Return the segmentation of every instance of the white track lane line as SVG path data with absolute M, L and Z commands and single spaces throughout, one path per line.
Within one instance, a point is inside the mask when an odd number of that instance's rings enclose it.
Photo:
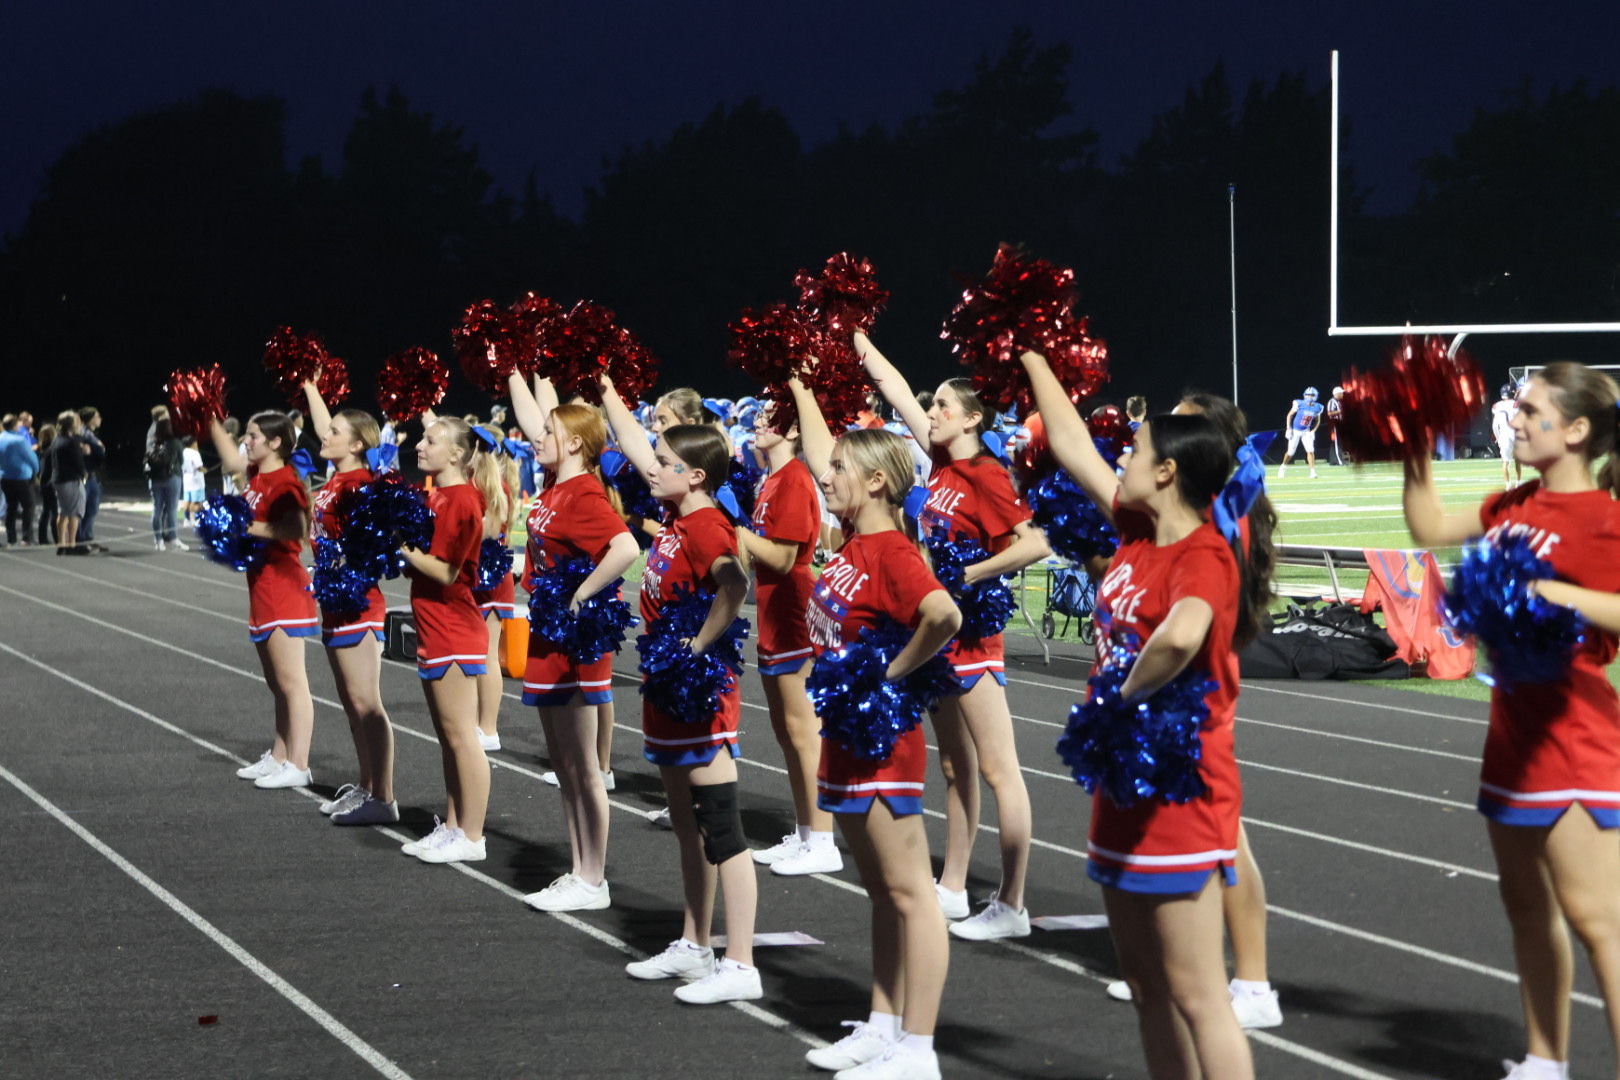
M 1513 974 L 1424 947 L 1412 945 L 1392 938 L 1340 925 L 1327 920 L 1268 905 L 1268 909 L 1286 917 L 1295 918 L 1320 928 L 1344 933 L 1355 938 L 1511 982 L 1518 981 Z M 1379 1074 L 1368 1072 L 1353 1064 L 1279 1037 L 1272 1036 L 1260 1041 L 1283 1052 L 1292 1054 L 1350 1076 L 1385 1080 Z M 1045 962 L 1064 970 L 1083 974 L 1088 978 L 1105 984 L 1111 980 L 1088 970 L 1062 957 L 1014 941 L 995 941 L 995 945 Z M 98 620 L 47 601 L 42 601 L 1 585 L 0 591 L 8 592 L 41 605 L 83 618 L 98 625 L 188 656 L 196 656 L 183 649 Z M 765 1014 L 760 1019 L 775 1026 L 808 1045 L 827 1045 L 824 1041 L 791 1023 L 745 1002 L 729 1003 L 752 1016 L 755 1011 Z M 450 864 L 456 869 L 520 899 L 523 894 L 462 864 Z M 817 874 L 810 877 L 854 894 L 865 896 L 865 890 L 854 884 L 826 875 Z M 261 674 L 198 656 L 212 665 L 254 680 L 262 678 Z M 507 762 L 492 758 L 492 764 L 538 778 L 538 774 Z M 1576 993 L 1573 1000 L 1600 1008 L 1602 1002 L 1587 995 Z M 558 914 L 571 925 L 577 923 L 595 936 L 604 932 L 565 915 Z M 215 747 L 164 722 L 164 726 L 201 744 Z M 396 729 L 426 740 L 433 738 L 422 733 L 395 725 Z M 404 842 L 410 837 L 385 829 L 381 831 Z M 630 810 L 640 816 L 640 810 L 612 800 L 617 808 Z M 37 666 L 53 674 L 59 673 L 29 658 Z M 618 943 L 631 955 L 641 955 L 623 943 Z M 245 761 L 223 751 L 219 751 L 235 762 Z M 340 707 L 325 699 L 315 698 L 329 707 Z M 785 772 L 770 766 L 762 766 L 777 772 Z M 15 652 L 1 643 L 0 647 Z M 1082 859 L 1083 853 L 1074 852 Z
M 0 641 L 0 650 L 10 654 L 39 669 L 148 721 L 171 733 L 178 735 L 199 746 L 225 758 L 238 765 L 248 764 L 246 760 L 219 746 L 98 688 L 57 670 L 30 656 Z M 728 1002 L 735 1009 L 780 1031 L 813 1048 L 823 1047 L 829 1044 L 812 1033 L 787 1020 L 748 1002 Z M 603 929 L 566 913 L 545 913 L 558 921 L 597 940 L 634 960 L 646 959 L 649 954 L 637 949 Z M 226 937 L 214 929 L 188 908 L 182 911 L 183 904 L 142 875 L 139 879 L 169 904 L 186 917 L 206 933 L 212 931 L 209 935 L 219 934 L 217 940 L 229 951 L 237 946 Z M 522 902 L 525 894 L 518 890 L 467 865 L 456 863 L 450 865 L 453 869 L 498 891 L 512 899 Z M 69 819 L 55 811 L 40 798 L 30 795 L 36 801 L 77 831 L 95 846 L 100 844 Z M 380 833 L 403 844 L 417 838 L 393 829 L 379 826 L 374 828 Z M 491 759 L 492 764 L 539 779 L 541 774 L 510 763 Z M 394 724 L 395 730 L 437 745 L 438 741 L 436 737 Z M 395 1072 L 384 1072 L 384 1075 L 410 1080 L 408 1076 L 378 1054 L 378 1059 L 391 1068 L 395 1068 Z M 254 679 L 262 679 L 262 675 L 220 664 L 223 669 Z M 615 800 L 608 800 L 616 807 L 640 816 L 641 811 L 637 808 Z M 297 794 L 317 802 L 321 801 L 320 796 L 306 788 L 295 789 Z M 267 981 L 278 978 L 266 967 L 263 973 L 254 971 Z M 341 710 L 341 704 L 317 698 L 322 703 Z M 246 964 L 252 959 L 244 950 L 238 958 Z M 119 857 L 109 849 L 102 852 L 118 862 Z M 0 768 L 0 772 L 16 785 L 21 784 Z M 355 1040 L 361 1046 L 371 1050 L 355 1036 Z M 23 794 L 29 794 L 33 789 L 26 789 Z M 129 867 L 125 872 L 130 872 L 134 867 Z M 331 1024 L 337 1024 L 336 1020 L 331 1020 Z M 319 1008 L 310 1003 L 311 1008 Z M 289 986 L 293 993 L 298 993 Z

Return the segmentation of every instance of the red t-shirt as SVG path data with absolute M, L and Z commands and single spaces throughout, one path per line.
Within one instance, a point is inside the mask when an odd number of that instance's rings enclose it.
M 936 447 L 928 486 L 930 494 L 918 522 L 925 536 L 943 530 L 951 538 L 969 537 L 975 540 L 989 553 L 994 554 L 1005 548 L 1016 526 L 1031 519 L 1030 513 L 1016 492 L 1007 469 L 991 456 L 983 454 L 964 459 L 952 459 Z
M 317 632 L 319 621 L 308 575 L 300 560 L 303 541 L 299 539 L 265 541 L 265 561 L 247 571 L 250 602 L 249 625 L 250 635 L 266 634 L 278 628 L 292 635 Z M 303 482 L 289 465 L 265 472 L 249 468 L 249 481 L 244 497 L 253 511 L 253 521 L 267 523 L 306 510 L 309 500 Z
M 360 467 L 355 469 L 336 473 L 327 480 L 314 497 L 310 533 L 311 542 L 322 538 L 336 540 L 341 536 L 342 522 L 338 512 L 343 500 L 349 493 L 372 481 L 373 477 L 370 468 Z
M 855 643 L 862 629 L 873 626 L 886 617 L 908 627 L 916 627 L 918 606 L 927 594 L 943 589 L 910 539 L 897 529 L 868 534 L 853 534 L 820 574 L 804 616 L 816 654 Z
M 531 575 L 561 559 L 585 556 L 594 564 L 601 561 L 614 537 L 630 530 L 614 511 L 599 480 L 593 473 L 583 473 L 568 480 L 548 486 L 537 499 L 527 519 L 528 543 L 525 588 Z
M 648 625 L 657 619 L 664 603 L 682 586 L 694 591 L 700 590 L 715 591 L 716 585 L 709 570 L 716 560 L 725 555 L 737 555 L 736 531 L 722 511 L 708 506 L 690 514 L 673 518 L 662 527 L 647 554 L 647 563 L 640 589 L 640 613 Z
M 802 664 L 811 651 L 802 618 L 812 587 L 810 567 L 821 522 L 820 505 L 814 481 L 806 464 L 795 458 L 765 479 L 755 503 L 752 525 L 755 534 L 776 541 L 797 543 L 800 548 L 790 573 L 783 575 L 759 563 L 755 563 L 759 662 L 762 668 L 796 661 Z
M 457 568 L 457 578 L 447 586 L 418 574 L 411 575 L 411 602 L 418 635 L 418 664 L 431 667 L 453 660 L 466 663 L 482 663 L 488 651 L 487 632 L 470 587 L 476 583 L 486 501 L 473 483 L 465 483 L 446 487 L 434 487 L 428 494 L 428 504 L 434 515 L 433 539 L 427 553 Z
M 1620 702 L 1603 669 L 1615 659 L 1620 638 L 1588 625 L 1585 642 L 1576 650 L 1567 677 L 1561 682 L 1493 690 L 1481 782 L 1501 790 L 1482 794 L 1511 802 L 1508 793 L 1579 791 L 1594 793 L 1594 800 L 1606 806 L 1620 805 Z M 1539 557 L 1552 563 L 1557 580 L 1608 593 L 1620 592 L 1620 504 L 1604 489 L 1573 493 L 1552 493 L 1534 479 L 1509 491 L 1492 494 L 1480 508 L 1480 522 L 1488 538 L 1522 534 Z
M 303 512 L 309 505 L 308 493 L 302 481 L 290 465 L 264 472 L 249 467 L 249 483 L 244 496 L 253 512 L 253 521 L 263 523 L 279 520 L 291 514 Z M 266 540 L 266 562 L 285 560 L 298 561 L 303 541 L 294 539 Z

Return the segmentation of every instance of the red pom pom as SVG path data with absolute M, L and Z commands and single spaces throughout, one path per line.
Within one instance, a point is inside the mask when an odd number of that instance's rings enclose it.
M 458 326 L 452 330 L 454 349 L 462 371 L 473 384 L 496 398 L 507 395 L 509 376 L 516 371 L 531 369 L 535 361 L 538 343 L 538 326 L 532 321 L 487 299 L 470 304 Z
M 540 345 L 540 361 L 536 372 L 552 380 L 561 402 L 577 395 L 592 403 L 600 403 L 599 379 L 603 373 L 611 373 L 617 391 L 626 402 L 635 402 L 656 380 L 657 362 L 650 352 L 631 331 L 617 325 L 613 310 L 592 301 L 581 300 L 563 318 L 550 321 Z
M 384 364 L 377 377 L 379 409 L 388 419 L 397 423 L 414 419 L 441 401 L 449 386 L 449 370 L 436 354 L 425 348 L 412 347 L 389 358 Z
M 321 367 L 317 385 L 318 392 L 328 406 L 334 405 L 347 399 L 351 391 L 350 383 L 346 363 L 341 357 L 327 356 Z
M 1435 436 L 1463 430 L 1486 402 L 1484 376 L 1471 356 L 1463 350 L 1452 356 L 1445 341 L 1432 336 L 1420 341 L 1407 335 L 1393 352 L 1389 365 L 1365 374 L 1352 368 L 1341 381 L 1345 391 L 1339 434 L 1342 447 L 1358 461 L 1401 460 L 1428 455 Z
M 1103 405 L 1093 410 L 1086 420 L 1087 427 L 1094 440 L 1110 440 L 1120 448 L 1108 456 L 1115 456 L 1131 445 L 1134 438 L 1134 432 L 1130 425 L 1129 416 L 1116 405 Z
M 525 327 L 525 332 L 532 335 L 534 346 L 526 357 L 520 360 L 518 367 L 526 376 L 533 375 L 542 360 L 540 345 L 567 315 L 566 309 L 553 300 L 530 291 L 526 293 L 511 305 L 509 314 Z
M 211 367 L 174 371 L 166 384 L 172 425 L 176 433 L 192 435 L 200 439 L 206 436 L 214 419 L 222 419 L 227 415 L 223 402 L 225 391 L 224 375 L 218 364 Z
M 777 303 L 762 309 L 744 309 L 728 328 L 732 337 L 732 345 L 728 353 L 728 364 L 756 379 L 762 386 L 761 397 L 774 404 L 773 419 L 783 430 L 793 425 L 794 405 L 786 383 L 815 349 L 817 337 L 805 313 L 782 303 Z
M 330 401 L 326 391 L 331 384 L 324 369 L 332 361 L 318 335 L 299 336 L 289 327 L 283 326 L 276 329 L 266 343 L 263 359 L 264 365 L 276 381 L 279 388 L 296 407 L 304 402 L 303 384 L 315 376 L 318 370 L 322 372 L 320 387 L 323 397 Z M 347 389 L 347 373 L 338 360 L 341 371 L 341 385 L 346 395 Z
M 802 269 L 795 275 L 794 284 L 801 291 L 800 308 L 824 334 L 847 341 L 856 330 L 869 333 L 876 318 L 888 301 L 889 292 L 877 283 L 873 266 L 869 259 L 841 252 L 828 259 L 818 275 Z
M 834 430 L 854 423 L 866 404 L 872 388 L 869 376 L 854 349 L 852 341 L 844 337 L 823 335 L 814 344 L 817 365 L 801 374 L 801 379 L 814 395 L 828 423 Z
M 1025 349 L 1042 353 L 1075 404 L 1094 394 L 1107 379 L 1107 343 L 1089 336 L 1087 319 L 1074 312 L 1077 295 L 1073 283 L 1073 271 L 1034 257 L 1009 244 L 1001 244 L 986 278 L 965 288 L 961 300 L 947 317 L 941 333 L 963 364 L 972 367 L 975 386 L 979 396 L 1003 411 L 1016 404 L 1022 416 L 1034 407 L 1019 357 Z

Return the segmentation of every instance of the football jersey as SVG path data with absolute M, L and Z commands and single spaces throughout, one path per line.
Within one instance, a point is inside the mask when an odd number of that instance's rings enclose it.
M 1304 431 L 1310 429 L 1318 416 L 1323 412 L 1324 406 L 1318 402 L 1307 399 L 1295 399 L 1293 403 L 1294 417 L 1292 424 L 1294 430 Z

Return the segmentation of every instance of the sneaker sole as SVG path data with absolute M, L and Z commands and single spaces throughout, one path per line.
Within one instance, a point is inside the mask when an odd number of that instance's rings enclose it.
M 545 906 L 525 898 L 525 905 L 534 910 L 546 913 L 573 912 L 580 911 L 601 910 L 609 908 L 611 904 L 611 897 L 605 897 L 599 900 L 592 900 L 583 904 L 560 906 Z
M 841 872 L 844 868 L 842 860 L 835 864 L 831 864 L 806 868 L 793 867 L 789 868 L 784 865 L 788 860 L 782 860 L 771 865 L 771 869 L 774 874 L 785 877 L 804 876 L 816 874 L 831 874 Z
M 1027 937 L 1031 934 L 1030 930 L 1017 931 L 980 935 L 960 932 L 958 928 L 964 924 L 957 923 L 952 925 L 948 928 L 951 936 L 959 940 L 976 941 L 989 941 Z
M 672 979 L 677 979 L 692 982 L 705 978 L 712 973 L 712 969 L 705 971 L 699 971 L 688 973 L 663 973 L 647 975 L 643 975 L 632 972 L 627 967 L 626 972 L 630 977 L 643 981 L 662 981 Z
M 694 1001 L 680 996 L 678 992 L 674 995 L 679 1003 L 696 1007 L 721 1004 L 737 1001 L 748 1001 L 759 1000 L 763 998 L 763 990 L 754 993 Z

